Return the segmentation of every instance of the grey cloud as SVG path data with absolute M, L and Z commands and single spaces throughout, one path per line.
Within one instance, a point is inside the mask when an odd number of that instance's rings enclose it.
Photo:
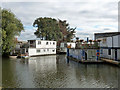
M 104 30 L 110 30 L 110 28 L 104 28 Z
M 115 15 L 106 14 L 110 12 L 108 11 L 106 12 L 102 11 L 101 13 L 100 9 L 105 8 L 103 7 L 96 8 L 96 10 L 91 10 L 93 9 L 87 10 L 88 9 L 84 7 L 87 6 L 88 6 L 89 9 L 89 4 L 91 8 L 92 4 L 87 3 L 87 5 L 84 1 L 84 3 L 79 2 L 71 3 L 66 2 L 65 4 L 65 2 L 59 3 L 54 3 L 56 2 L 51 3 L 45 2 L 38 2 L 40 3 L 36 2 L 35 3 L 31 2 L 24 2 L 22 3 L 6 3 L 6 6 L 5 7 L 9 8 L 9 7 L 13 8 L 13 11 L 16 12 L 16 15 L 21 18 L 24 24 L 29 24 L 33 23 L 34 19 L 37 17 L 44 16 L 59 17 L 72 18 L 86 18 L 88 22 L 90 17 L 92 19 L 98 18 L 96 19 L 102 18 L 107 19 L 105 18 L 110 18 L 114 20 L 116 16 L 117 15 Z
M 87 14 L 92 12 L 85 10 L 78 12 L 81 14 Z
M 116 10 L 117 2 L 112 3 L 106 2 L 97 3 L 81 2 L 63 2 L 57 1 L 59 2 L 20 2 L 14 2 L 8 3 L 10 2 L 4 3 L 1 5 L 4 6 L 2 7 L 11 9 L 12 12 L 21 20 L 24 25 L 32 25 L 32 24 L 36 18 L 41 17 L 53 17 L 57 19 L 58 18 L 63 20 L 63 19 L 67 20 L 71 27 L 91 26 L 92 29 L 92 26 L 90 25 L 102 25 L 106 24 L 104 22 L 108 23 L 112 22 L 111 23 L 117 22 L 117 13 L 112 13 Z M 91 32 L 93 32 L 93 30 L 91 29 L 90 28 Z M 89 31 L 89 28 L 87 28 L 88 29 Z M 88 35 L 87 33 L 86 35 Z M 85 31 L 85 28 L 84 29 Z

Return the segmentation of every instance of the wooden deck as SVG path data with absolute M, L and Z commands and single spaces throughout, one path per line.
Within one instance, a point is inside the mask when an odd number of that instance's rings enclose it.
M 105 58 L 101 58 L 102 61 L 112 64 L 120 66 L 120 62 L 108 59 Z
M 110 64 L 115 65 L 120 67 L 120 62 L 108 59 L 102 58 L 101 59 L 101 60 L 96 61 L 98 60 L 94 61 L 96 60 L 79 60 L 75 58 L 71 57 L 66 57 L 69 59 L 75 61 L 79 63 L 88 64 Z

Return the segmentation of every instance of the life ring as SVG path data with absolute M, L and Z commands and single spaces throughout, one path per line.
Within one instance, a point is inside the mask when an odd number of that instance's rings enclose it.
M 97 51 L 96 56 L 100 56 L 100 53 L 98 52 Z

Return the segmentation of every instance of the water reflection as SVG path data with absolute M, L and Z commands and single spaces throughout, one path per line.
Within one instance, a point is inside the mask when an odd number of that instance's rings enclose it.
M 76 68 L 76 79 L 79 86 L 80 84 L 80 87 L 84 87 L 83 88 L 87 86 L 87 87 L 96 88 L 102 88 L 100 87 L 105 88 L 111 88 L 118 87 L 118 69 L 117 69 L 113 67 L 108 67 L 110 66 L 105 67 L 104 65 L 87 65 L 83 66 L 79 66 L 80 68 L 84 67 L 86 69 L 81 70 L 78 72 Z
M 33 57 L 29 58 L 29 67 L 32 71 L 32 69 L 36 69 L 36 72 L 46 73 L 49 72 L 56 71 L 56 55 L 52 56 L 45 56 L 37 57 Z
M 118 87 L 118 68 L 116 67 L 111 66 L 107 65 L 86 65 L 77 63 L 73 61 L 67 59 L 65 55 L 53 55 L 51 56 L 47 56 L 31 57 L 28 59 L 15 59 L 17 60 L 9 59 L 4 59 L 3 62 L 3 83 L 3 87 L 8 87 L 29 88 L 62 88 L 103 88 L 109 87 L 113 88 Z

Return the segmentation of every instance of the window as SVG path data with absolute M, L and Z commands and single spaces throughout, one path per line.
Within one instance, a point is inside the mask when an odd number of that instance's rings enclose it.
M 101 49 L 101 54 L 103 54 L 103 49 Z
M 56 42 L 53 42 L 53 46 L 55 43 Z
M 67 47 L 67 43 L 64 43 L 64 47 Z
M 102 42 L 105 44 L 106 42 L 106 37 L 105 39 L 104 37 Z
M 30 41 L 30 44 L 33 44 L 33 41 Z
M 44 53 L 46 51 L 44 48 Z
M 41 50 L 37 50 L 37 53 L 41 52 L 39 51 Z
M 54 52 L 55 52 L 55 50 L 51 50 Z
M 46 50 L 49 51 L 49 49 Z
M 46 42 L 46 45 L 48 45 L 48 42 Z
M 41 44 L 41 41 L 38 41 L 38 45 Z
M 108 49 L 108 55 L 111 55 L 111 49 Z

